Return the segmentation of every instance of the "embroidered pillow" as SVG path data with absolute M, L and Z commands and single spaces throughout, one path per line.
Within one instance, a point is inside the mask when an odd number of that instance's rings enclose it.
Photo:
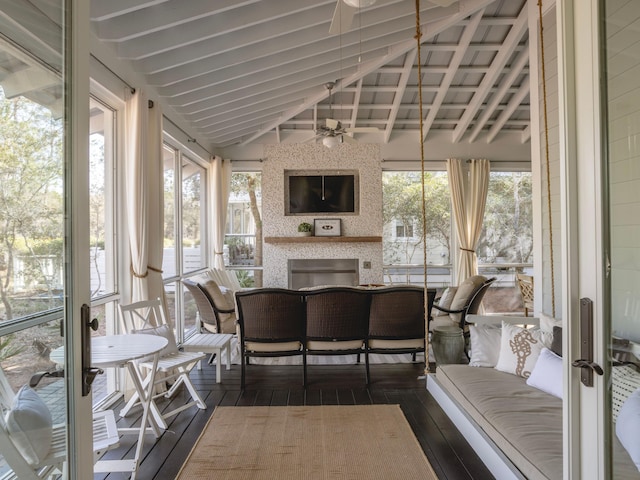
M 501 340 L 501 330 L 500 326 L 485 326 L 469 325 L 470 339 L 470 343 L 471 357 L 469 363 L 470 366 L 479 367 L 495 367 L 497 363 L 499 356 Z
M 557 355 L 547 348 L 543 348 L 540 353 L 534 368 L 526 382 L 527 384 L 552 395 L 561 399 L 563 396 L 563 383 L 562 358 Z
M 19 390 L 14 399 L 12 407 L 7 413 L 6 418 L 7 429 L 15 446 L 29 464 L 34 466 L 41 462 L 46 457 L 50 450 L 52 438 L 52 419 L 49 409 L 36 392 L 26 385 Z
M 503 322 L 499 358 L 495 368 L 498 370 L 517 375 L 525 378 L 529 377 L 537 361 L 539 354 L 544 346 L 540 330 L 536 329 L 528 329 L 513 325 Z

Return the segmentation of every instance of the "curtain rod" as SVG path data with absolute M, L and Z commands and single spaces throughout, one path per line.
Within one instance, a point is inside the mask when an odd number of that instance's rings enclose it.
M 198 146 L 203 150 L 210 156 L 213 157 L 214 155 L 209 150 L 205 148 L 194 138 L 185 131 L 182 128 L 169 118 L 164 115 L 163 114 L 163 118 L 167 120 L 184 134 L 187 138 L 187 143 L 193 143 Z M 132 86 L 124 79 L 103 62 L 98 58 L 92 54 L 90 56 L 99 63 L 112 74 L 117 78 L 128 88 L 129 88 L 132 94 L 136 92 L 136 88 Z M 154 104 L 152 100 L 149 100 L 148 105 L 149 108 L 153 108 Z
M 165 116 L 163 116 L 166 120 L 179 130 L 187 137 L 187 141 L 188 143 L 192 143 L 198 146 L 208 154 L 212 157 L 216 156 L 210 152 L 200 144 L 199 143 L 196 139 L 192 137 L 183 129 L 172 120 L 169 118 Z
M 124 79 L 98 58 L 93 54 L 90 54 L 91 57 L 99 63 L 112 74 L 117 78 L 128 88 L 129 88 L 132 94 L 136 91 L 135 87 L 132 86 Z

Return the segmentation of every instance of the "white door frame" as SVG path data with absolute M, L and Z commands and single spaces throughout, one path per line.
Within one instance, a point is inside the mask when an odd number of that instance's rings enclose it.
M 65 256 L 67 265 L 65 269 L 65 342 L 67 382 L 68 434 L 67 448 L 69 479 L 80 480 L 93 477 L 92 421 L 92 396 L 82 397 L 81 334 L 82 326 L 80 314 L 82 304 L 90 305 L 89 241 L 88 237 L 89 171 L 89 48 L 90 30 L 89 2 L 82 0 L 65 0 L 65 8 L 67 25 L 64 32 L 65 44 L 65 155 Z
M 605 442 L 607 426 L 604 377 L 594 375 L 594 387 L 585 387 L 580 382 L 580 370 L 571 366 L 573 360 L 580 358 L 579 299 L 586 297 L 593 301 L 594 345 L 593 360 L 604 368 L 606 359 L 603 305 L 603 262 L 602 183 L 601 162 L 602 142 L 600 108 L 599 21 L 597 0 L 565 0 L 557 3 L 558 26 L 559 91 L 561 175 L 563 278 L 563 309 L 562 316 L 565 320 L 563 340 L 565 384 L 564 389 L 563 427 L 564 433 L 564 479 L 606 479 L 608 470 Z

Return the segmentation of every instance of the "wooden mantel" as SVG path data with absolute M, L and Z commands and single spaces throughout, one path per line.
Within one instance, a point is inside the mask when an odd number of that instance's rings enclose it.
M 369 243 L 382 242 L 382 236 L 302 236 L 296 236 L 294 237 L 265 237 L 263 242 L 271 244 L 298 243 L 352 243 L 365 242 Z

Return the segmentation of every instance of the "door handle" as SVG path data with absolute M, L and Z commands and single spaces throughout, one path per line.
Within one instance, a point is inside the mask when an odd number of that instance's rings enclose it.
M 581 350 L 581 358 L 572 362 L 573 367 L 581 368 L 581 382 L 588 387 L 593 387 L 593 372 L 599 375 L 603 375 L 604 371 L 600 365 L 593 361 L 593 302 L 588 298 L 582 298 L 580 301 L 580 328 Z
M 82 347 L 81 357 L 82 379 L 82 396 L 87 396 L 91 391 L 91 386 L 96 376 L 105 372 L 101 369 L 91 367 L 91 331 L 97 331 L 98 327 L 98 319 L 90 320 L 90 308 L 87 304 L 83 304 L 81 308 L 81 322 L 82 326 L 81 333 L 81 341 Z

